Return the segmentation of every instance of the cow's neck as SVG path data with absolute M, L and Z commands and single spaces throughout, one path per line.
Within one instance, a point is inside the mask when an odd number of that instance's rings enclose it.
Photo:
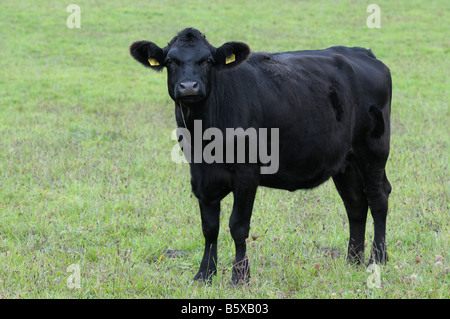
M 180 116 L 177 116 L 176 120 L 179 127 L 185 128 L 192 132 L 194 131 L 194 120 L 201 120 L 203 129 L 207 128 L 209 123 L 205 123 L 204 105 L 203 104 L 197 105 L 191 106 L 193 105 L 187 106 L 180 103 L 176 106 L 180 109 Z

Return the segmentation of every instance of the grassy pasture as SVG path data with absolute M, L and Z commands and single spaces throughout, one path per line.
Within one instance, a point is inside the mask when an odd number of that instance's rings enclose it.
M 71 2 L 17 0 L 0 2 L 0 298 L 449 298 L 450 269 L 449 188 L 449 48 L 448 27 L 450 8 L 447 1 L 378 1 L 381 11 L 381 29 L 366 27 L 368 1 L 193 1 L 76 1 L 81 9 L 81 28 L 68 29 L 66 8 Z M 218 274 L 211 285 L 188 285 L 198 268 L 204 248 L 197 203 L 190 190 L 188 165 L 172 163 L 170 153 L 175 143 L 170 135 L 175 126 L 173 104 L 167 93 L 165 72 L 155 73 L 140 66 L 129 56 L 128 47 L 135 40 L 151 40 L 162 46 L 187 25 L 199 28 L 216 47 L 229 40 L 245 41 L 255 51 L 268 52 L 324 48 L 333 45 L 361 46 L 369 48 L 390 67 L 393 76 L 392 143 L 387 172 L 392 185 L 387 231 L 389 263 L 380 269 L 381 289 L 369 285 L 371 273 L 345 262 L 348 233 L 348 222 L 343 205 L 331 181 L 311 191 L 287 192 L 260 187 L 255 204 L 251 232 L 257 239 L 250 239 L 249 252 L 252 279 L 249 285 L 229 289 L 234 246 L 227 229 L 232 202 L 229 196 L 222 203 Z M 77 265 L 80 277 L 79 288 L 71 286 L 74 273 L 70 265 Z M 366 239 L 372 241 L 372 220 L 369 216 Z M 171 250 L 180 251 L 179 256 L 172 258 Z

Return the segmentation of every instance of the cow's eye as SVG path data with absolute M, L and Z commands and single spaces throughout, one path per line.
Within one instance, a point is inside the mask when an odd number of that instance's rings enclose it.
M 166 63 L 167 66 L 174 65 L 179 65 L 179 61 L 175 59 L 171 58 L 168 58 L 165 63 Z
M 201 63 L 198 64 L 205 65 L 209 65 L 213 64 L 213 60 L 209 58 L 210 59 L 206 59 L 199 62 Z

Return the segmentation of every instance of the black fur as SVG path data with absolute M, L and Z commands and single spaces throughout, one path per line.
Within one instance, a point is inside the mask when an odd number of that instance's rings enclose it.
M 148 55 L 154 58 L 167 68 L 169 94 L 175 102 L 175 113 L 178 127 L 186 127 L 193 133 L 194 120 L 202 120 L 203 130 L 214 126 L 225 132 L 225 128 L 279 128 L 279 168 L 275 174 L 260 174 L 261 163 L 190 163 L 192 190 L 199 202 L 205 245 L 204 255 L 199 270 L 194 279 L 208 280 L 216 272 L 217 258 L 217 239 L 219 227 L 220 201 L 232 191 L 234 196 L 233 210 L 230 219 L 230 232 L 235 242 L 236 252 L 232 278 L 233 282 L 249 279 L 249 266 L 246 254 L 246 239 L 249 233 L 251 215 L 257 187 L 262 186 L 290 190 L 313 188 L 332 178 L 343 201 L 349 218 L 350 234 L 348 249 L 348 260 L 360 262 L 364 259 L 364 238 L 367 214 L 369 206 L 374 220 L 375 234 L 370 261 L 384 263 L 387 259 L 385 234 L 388 199 L 391 188 L 384 171 L 389 152 L 391 92 L 392 88 L 389 69 L 368 50 L 362 48 L 332 47 L 327 49 L 276 53 L 252 53 L 244 42 L 228 42 L 218 48 L 213 47 L 199 31 L 190 28 L 182 31 L 162 49 L 150 42 L 138 42 L 131 45 L 131 53 L 136 60 L 148 67 Z M 195 83 L 198 93 L 194 96 L 183 96 L 179 83 Z M 235 53 L 236 60 L 226 65 L 225 58 Z

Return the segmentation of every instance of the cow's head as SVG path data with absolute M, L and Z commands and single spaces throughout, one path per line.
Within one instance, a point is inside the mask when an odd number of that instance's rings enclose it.
M 213 47 L 205 38 L 203 34 L 197 30 L 192 28 L 188 28 L 178 33 L 165 47 L 161 48 L 152 42 L 146 41 L 142 41 L 134 42 L 130 47 L 130 53 L 137 61 L 150 68 L 159 71 L 166 67 L 168 78 L 168 90 L 171 97 L 177 103 L 182 102 L 185 104 L 196 104 L 202 101 L 209 95 L 211 84 L 211 73 L 214 68 L 221 71 L 235 67 L 246 61 L 250 54 L 250 49 L 247 44 L 240 42 L 228 42 L 217 48 Z

